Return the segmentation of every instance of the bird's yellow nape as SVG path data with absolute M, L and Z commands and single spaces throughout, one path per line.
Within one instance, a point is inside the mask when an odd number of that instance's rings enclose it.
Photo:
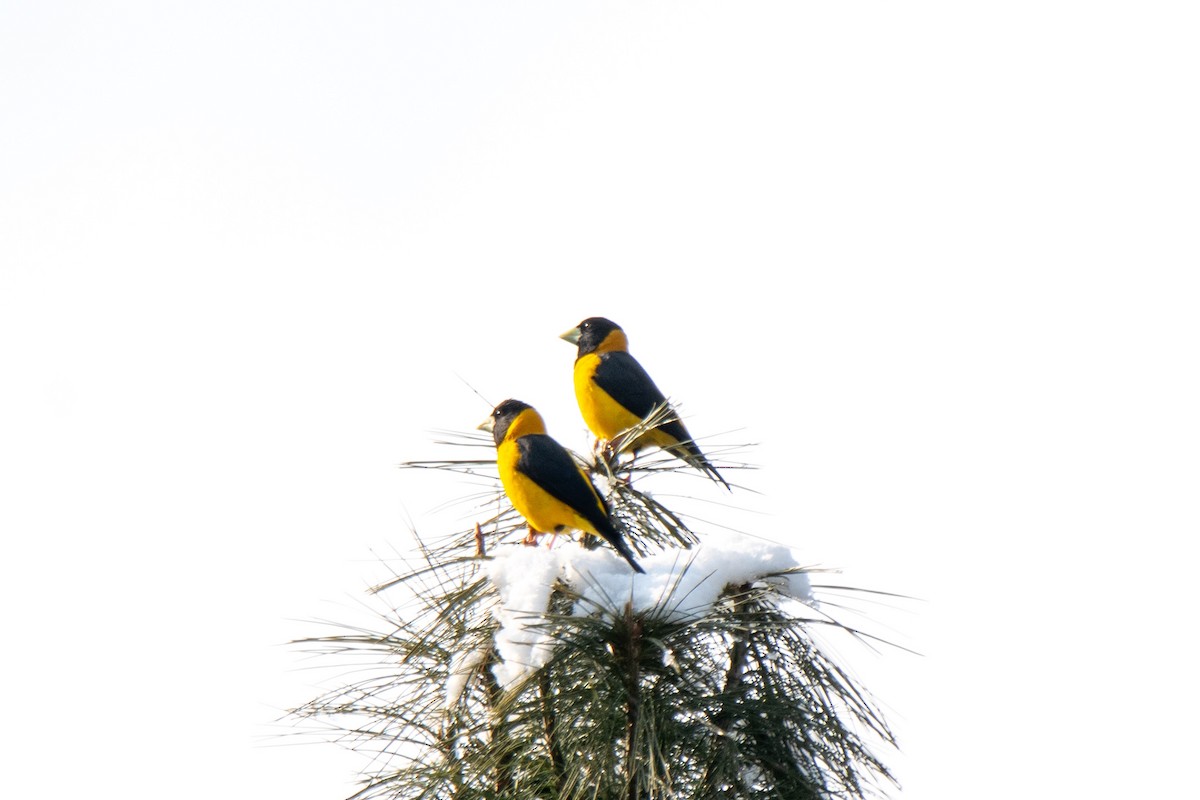
M 582 321 L 574 328 L 560 335 L 561 338 L 578 346 L 577 358 L 594 353 L 601 353 L 628 350 L 628 339 L 620 326 L 610 320 L 600 317 L 592 317 Z
M 509 424 L 504 436 L 508 441 L 530 434 L 546 434 L 547 430 L 543 419 L 539 412 L 532 408 L 526 408 L 516 415 Z
M 544 421 L 536 410 L 524 402 L 514 399 L 507 399 L 494 409 L 488 419 L 479 425 L 477 429 L 490 431 L 497 446 L 506 441 L 511 441 L 521 436 L 532 434 L 546 434 Z
M 628 340 L 624 331 L 620 328 L 616 328 L 608 333 L 593 352 L 600 353 L 619 351 L 628 351 Z

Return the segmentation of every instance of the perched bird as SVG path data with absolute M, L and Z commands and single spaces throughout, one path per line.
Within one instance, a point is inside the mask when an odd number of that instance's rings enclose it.
M 666 407 L 666 398 L 640 364 L 628 351 L 628 340 L 622 328 L 608 319 L 592 316 L 560 337 L 578 346 L 574 370 L 574 386 L 579 408 L 588 427 L 597 437 L 610 441 L 647 418 L 657 409 Z M 729 489 L 729 485 L 703 454 L 675 412 L 667 407 L 664 422 L 639 436 L 630 447 L 635 451 L 647 445 L 655 445 L 680 458 L 688 464 L 706 473 Z
M 496 406 L 489 418 L 479 428 L 492 431 L 497 450 L 497 467 L 506 493 L 517 512 L 523 516 L 529 525 L 531 538 L 540 532 L 559 531 L 569 528 L 600 536 L 610 543 L 635 571 L 644 573 L 612 520 L 608 505 L 587 476 L 562 445 L 548 435 L 541 415 L 532 407 L 518 400 L 509 399 Z

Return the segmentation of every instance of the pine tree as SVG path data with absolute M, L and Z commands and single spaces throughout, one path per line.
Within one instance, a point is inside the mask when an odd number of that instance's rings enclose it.
M 895 781 L 872 747 L 896 743 L 874 700 L 820 646 L 816 632 L 822 628 L 861 635 L 823 612 L 808 570 L 796 563 L 790 549 L 727 535 L 716 545 L 695 523 L 643 491 L 659 473 L 687 468 L 662 454 L 596 453 L 581 461 L 606 493 L 629 542 L 641 555 L 658 552 L 663 566 L 635 579 L 628 566 L 606 547 L 523 547 L 524 523 L 506 503 L 494 474 L 494 459 L 481 451 L 482 457 L 408 463 L 404 466 L 486 478 L 485 491 L 466 500 L 496 511 L 471 529 L 419 543 L 420 552 L 374 591 L 377 598 L 395 598 L 379 615 L 379 629 L 339 629 L 334 635 L 304 639 L 302 644 L 354 664 L 359 676 L 292 712 L 307 721 L 323 720 L 344 742 L 375 755 L 355 800 L 396 799 L 461 800 L 605 800 L 823 798 L 879 795 Z M 491 440 L 459 434 L 449 443 L 491 449 Z

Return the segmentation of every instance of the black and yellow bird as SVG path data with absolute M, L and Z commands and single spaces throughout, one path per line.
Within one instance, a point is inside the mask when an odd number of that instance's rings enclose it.
M 665 397 L 642 366 L 628 351 L 628 339 L 620 326 L 605 318 L 591 317 L 560 336 L 578 347 L 574 370 L 574 384 L 577 401 L 587 427 L 600 439 L 611 441 L 647 418 L 658 409 L 664 409 L 666 416 L 662 423 L 640 435 L 629 447 L 635 452 L 648 445 L 655 445 L 669 452 L 730 488 L 728 483 L 702 453 L 676 413 L 668 407 Z
M 540 533 L 573 529 L 604 537 L 636 572 L 644 573 L 612 519 L 609 507 L 591 481 L 563 446 L 547 434 L 543 418 L 534 408 L 518 400 L 510 399 L 498 405 L 480 428 L 492 431 L 497 450 L 497 465 L 502 484 L 514 508 L 528 522 L 531 538 Z

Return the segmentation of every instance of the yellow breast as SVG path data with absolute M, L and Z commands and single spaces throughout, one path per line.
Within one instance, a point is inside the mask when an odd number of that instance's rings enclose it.
M 536 530 L 546 532 L 569 528 L 597 534 L 593 526 L 571 508 L 550 494 L 525 475 L 516 469 L 519 452 L 516 441 L 504 441 L 497 449 L 497 465 L 503 486 L 515 510 Z
M 579 358 L 576 362 L 574 372 L 574 384 L 577 401 L 586 425 L 596 436 L 606 439 L 612 439 L 625 430 L 639 423 L 641 419 L 623 407 L 593 381 L 592 376 L 600 361 L 600 354 L 592 353 Z

